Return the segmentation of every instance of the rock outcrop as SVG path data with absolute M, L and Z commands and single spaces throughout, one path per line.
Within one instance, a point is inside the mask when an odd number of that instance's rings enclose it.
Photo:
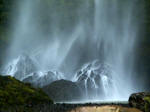
M 65 79 L 64 74 L 60 72 L 56 71 L 47 71 L 45 72 L 36 72 L 32 73 L 23 79 L 22 81 L 25 82 L 31 83 L 33 85 L 37 87 L 42 87 L 48 85 L 54 81 L 58 80 Z
M 54 81 L 62 79 L 65 79 L 63 73 L 56 71 L 53 70 L 45 71 L 40 70 L 40 66 L 37 61 L 33 58 L 25 54 L 23 54 L 19 56 L 6 66 L 2 73 L 3 74 L 11 75 L 12 76 L 21 81 L 25 82 L 30 83 L 35 86 L 38 87 L 42 87 L 49 84 Z
M 62 102 L 73 101 L 77 101 L 81 99 L 82 97 L 82 93 L 80 87 L 75 83 L 70 81 L 64 80 L 60 80 L 53 82 L 50 84 L 44 87 L 43 88 L 43 89 L 49 96 L 50 97 L 55 101 L 57 102 L 61 102 L 62 100 Z
M 11 75 L 12 76 L 19 80 L 21 80 L 28 75 L 38 70 L 38 65 L 34 59 L 32 59 L 32 58 L 25 54 L 19 56 L 17 56 L 19 57 L 15 59 L 7 65 L 3 71 L 3 74 L 7 75 Z
M 24 111 L 28 111 L 32 110 L 35 106 L 42 105 L 49 105 L 53 103 L 53 101 L 41 90 L 43 89 L 37 89 L 33 88 L 30 84 L 26 84 L 19 81 L 12 77 L 8 76 L 0 76 L 0 111 L 5 112 L 10 111 L 8 112 L 17 111 L 19 112 Z
M 150 112 L 150 93 L 148 93 L 144 92 L 146 93 L 142 92 L 140 93 L 135 93 L 130 96 L 129 100 L 129 104 L 132 108 L 133 107 L 137 108 L 145 112 Z

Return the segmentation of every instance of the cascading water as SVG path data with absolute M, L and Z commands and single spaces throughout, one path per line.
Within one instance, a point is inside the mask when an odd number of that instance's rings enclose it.
M 133 85 L 132 81 L 133 69 L 134 48 L 136 44 L 137 38 L 137 31 L 136 26 L 135 19 L 133 15 L 135 6 L 134 5 L 134 1 L 123 1 L 121 5 L 118 0 L 95 0 L 95 27 L 95 31 L 94 35 L 98 50 L 100 50 L 103 52 L 102 55 L 104 62 L 108 63 L 113 66 L 113 70 L 117 73 L 111 77 L 113 77 L 115 81 L 114 82 L 118 91 L 120 95 L 118 97 L 124 94 L 124 97 L 128 98 L 128 94 L 132 92 L 134 87 L 132 87 Z M 123 86 L 127 84 L 128 82 L 128 88 Z M 124 87 L 124 90 L 122 90 L 122 87 Z
M 16 11 L 17 15 L 16 19 L 13 25 L 12 41 L 9 51 L 8 49 L 7 59 L 5 62 L 6 66 L 2 74 L 6 74 L 14 76 L 21 80 L 27 80 L 33 81 L 34 77 L 40 76 L 37 81 L 41 80 L 41 72 L 43 76 L 47 76 L 48 72 L 54 70 L 63 72 L 64 74 L 51 72 L 49 76 L 53 75 L 52 79 L 56 80 L 63 79 L 68 79 L 80 84 L 85 88 L 86 94 L 86 99 L 113 100 L 127 100 L 129 94 L 135 91 L 134 86 L 132 80 L 134 77 L 133 72 L 134 74 L 134 49 L 136 45 L 137 39 L 137 25 L 135 19 L 133 15 L 135 6 L 134 5 L 134 1 L 128 0 L 81 0 L 72 0 L 63 2 L 54 0 L 24 0 L 19 3 L 18 11 Z M 25 53 L 35 61 L 21 62 L 27 60 L 25 59 L 21 60 L 22 55 L 19 59 L 12 61 L 12 59 L 18 57 L 21 53 Z M 96 59 L 100 60 L 100 63 L 96 64 L 97 62 L 92 62 L 92 64 L 81 68 L 81 73 L 74 74 L 83 64 L 88 63 Z M 7 64 L 10 60 L 12 63 Z M 90 89 L 94 90 L 92 93 Z M 26 66 L 23 64 L 27 64 Z M 19 73 L 21 74 L 19 77 Z
M 112 76 L 115 75 L 115 74 L 111 67 L 105 63 L 103 63 L 97 60 L 96 60 L 90 63 L 86 64 L 78 71 L 73 79 L 73 81 L 77 83 L 82 89 L 84 92 L 85 90 L 86 98 L 84 99 L 89 98 L 91 100 L 114 100 L 114 98 L 115 98 L 111 92 L 113 90 L 116 95 L 117 93 L 115 90 L 115 86 L 113 82 L 114 80 Z

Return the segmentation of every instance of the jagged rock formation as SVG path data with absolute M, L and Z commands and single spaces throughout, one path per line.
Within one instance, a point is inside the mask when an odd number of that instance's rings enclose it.
M 112 97 L 112 90 L 114 90 L 114 85 L 112 75 L 114 75 L 114 73 L 109 65 L 105 63 L 103 63 L 98 60 L 85 64 L 75 75 L 73 79 L 70 79 L 70 81 L 60 80 L 62 79 L 66 79 L 64 74 L 60 72 L 56 71 L 50 71 L 52 70 L 46 71 L 38 70 L 39 67 L 35 60 L 30 57 L 25 55 L 21 55 L 15 60 L 6 67 L 5 74 L 10 74 L 16 78 L 24 82 L 31 83 L 33 86 L 46 88 L 47 89 L 43 89 L 48 92 L 48 94 L 53 97 L 55 101 L 67 101 L 75 99 L 76 101 L 79 97 L 80 99 L 83 93 L 84 94 L 82 98 L 85 99 L 90 100 L 94 99 L 101 100 L 111 97 Z M 60 87 L 57 91 L 61 91 L 61 95 L 59 97 L 56 93 L 56 88 L 58 88 L 59 85 Z M 66 86 L 71 87 L 64 90 L 62 92 L 60 88 L 68 87 Z M 69 92 L 73 90 L 74 92 Z M 68 96 L 69 97 L 64 97 L 64 96 Z
M 28 75 L 38 70 L 38 64 L 33 60 L 35 59 L 33 59 L 27 55 L 23 54 L 23 55 L 18 56 L 18 58 L 14 60 L 7 65 L 3 71 L 3 74 L 10 75 L 20 80 L 21 80 Z
M 110 97 L 108 96 L 112 97 L 112 90 L 114 89 L 113 85 L 113 81 L 112 76 L 113 72 L 110 66 L 97 60 L 90 63 L 84 65 L 75 75 L 75 76 L 72 81 L 74 82 L 63 80 L 61 80 L 53 82 L 50 84 L 43 87 L 43 90 L 49 94 L 49 96 L 53 98 L 55 102 L 56 101 L 77 101 L 80 97 L 80 101 L 83 100 L 96 100 L 94 99 L 101 100 L 106 99 L 105 96 L 108 98 Z M 82 95 L 82 100 L 81 98 Z
M 97 61 L 94 61 L 90 63 L 84 65 L 76 74 L 74 78 L 74 82 L 76 82 L 82 89 L 85 94 L 85 97 L 90 99 L 95 98 L 101 99 L 102 101 L 103 97 L 104 99 L 106 94 L 108 98 L 109 95 L 111 95 L 111 91 L 113 88 L 113 81 L 112 76 L 113 72 L 110 66 L 104 63 L 99 62 L 101 61 L 95 60 Z
M 3 71 L 4 76 L 5 74 L 10 75 L 16 78 L 21 81 L 30 83 L 35 86 L 40 87 L 44 86 L 51 83 L 51 82 L 62 79 L 65 79 L 63 73 L 56 71 L 53 70 L 49 71 L 43 71 L 41 70 L 40 72 L 40 67 L 36 60 L 33 60 L 35 59 L 27 55 L 23 54 L 24 55 L 20 55 L 17 59 L 14 60 L 6 66 L 6 67 Z
M 28 82 L 35 86 L 42 87 L 47 85 L 54 81 L 62 79 L 65 79 L 64 75 L 60 72 L 54 71 L 49 71 L 47 72 L 36 72 L 29 75 L 23 79 L 23 82 Z

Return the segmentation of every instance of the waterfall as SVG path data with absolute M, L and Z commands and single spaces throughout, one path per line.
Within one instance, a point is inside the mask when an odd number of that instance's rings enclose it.
M 35 65 L 34 71 L 28 72 L 23 73 L 23 76 L 17 76 L 18 79 L 23 79 L 20 77 L 25 77 L 32 74 L 45 73 L 45 71 L 54 71 L 52 70 L 61 71 L 64 75 L 65 79 L 75 81 L 73 78 L 76 77 L 76 81 L 80 81 L 81 74 L 85 76 L 87 70 L 88 74 L 87 78 L 84 82 L 87 100 L 89 95 L 96 99 L 99 95 L 100 89 L 104 91 L 104 100 L 108 99 L 115 100 L 127 100 L 128 96 L 134 91 L 135 85 L 132 81 L 135 72 L 134 67 L 134 58 L 135 60 L 134 52 L 137 42 L 137 33 L 138 23 L 135 19 L 134 14 L 134 10 L 135 6 L 133 1 L 129 0 L 73 0 L 67 1 L 62 2 L 57 0 L 23 0 L 18 3 L 18 11 L 16 11 L 15 18 L 17 18 L 12 25 L 14 30 L 12 30 L 12 41 L 10 47 L 7 54 L 7 58 L 5 61 L 5 68 L 3 73 L 14 76 L 18 69 L 22 69 L 16 65 L 23 62 L 18 62 L 17 57 L 25 53 L 27 55 L 32 58 Z M 88 91 L 88 80 L 91 80 L 91 87 L 95 89 L 95 94 Z M 86 63 L 90 63 L 88 62 L 92 62 L 92 65 L 88 64 L 93 67 L 83 69 L 82 66 Z M 83 73 L 80 74 L 74 73 L 80 69 Z M 100 63 L 96 64 L 93 60 L 100 60 Z M 60 77 L 55 79 L 61 79 Z M 102 89 L 100 85 L 104 87 Z M 94 72 L 89 72 L 91 70 Z M 81 70 L 85 70 L 84 72 Z
M 117 90 L 127 98 L 130 93 L 132 92 L 134 87 L 131 86 L 133 86 L 132 77 L 134 72 L 133 67 L 134 61 L 134 52 L 137 40 L 137 34 L 136 23 L 134 20 L 134 10 L 135 6 L 133 1 L 122 1 L 121 5 L 118 0 L 95 0 L 95 30 L 94 35 L 97 47 L 97 49 L 103 51 L 102 55 L 104 62 L 111 64 L 116 73 L 114 76 L 112 76 L 115 81 L 114 82 L 117 87 Z M 126 87 L 122 90 L 125 84 L 129 87 Z M 104 77 L 105 82 L 106 81 L 106 77 Z

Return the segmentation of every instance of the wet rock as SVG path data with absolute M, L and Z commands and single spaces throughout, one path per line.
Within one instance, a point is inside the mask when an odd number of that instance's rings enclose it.
M 59 102 L 64 101 L 62 102 L 69 101 L 75 101 L 79 100 L 82 96 L 82 93 L 80 87 L 77 87 L 79 86 L 75 83 L 70 81 L 64 80 L 57 80 L 59 81 L 52 82 L 52 83 L 48 85 L 43 87 L 43 89 L 54 101 Z
M 54 81 L 62 79 L 65 79 L 64 75 L 63 74 L 63 73 L 56 71 L 48 71 L 44 72 L 36 72 L 29 75 L 23 79 L 23 82 L 27 82 L 32 84 L 33 85 L 37 87 L 42 87 L 47 85 Z
M 91 99 L 93 96 L 93 98 L 97 97 L 101 99 L 105 97 L 104 95 L 107 95 L 108 98 L 108 95 L 113 87 L 112 80 L 112 76 L 113 72 L 110 66 L 97 60 L 95 61 L 94 61 L 90 63 L 85 64 L 76 74 L 74 78 L 74 82 L 75 82 L 81 87 L 83 92 L 86 94 L 85 97 Z
M 40 67 L 36 60 L 33 58 L 25 54 L 23 54 L 21 55 L 6 66 L 2 73 L 2 74 L 6 75 L 4 74 L 10 75 L 21 81 L 25 82 L 30 83 L 35 86 L 38 87 L 42 87 L 49 84 L 54 81 L 62 79 L 64 79 L 64 75 L 60 72 L 56 71 L 52 70 L 54 71 L 40 71 Z
M 18 80 L 22 80 L 22 78 L 26 77 L 26 75 L 30 74 L 36 71 L 37 71 L 38 67 L 38 64 L 35 62 L 36 61 L 27 55 L 23 54 L 24 55 L 20 55 L 17 59 L 15 59 L 6 66 L 3 72 L 3 74 L 11 75 L 12 76 L 18 79 Z
M 150 112 L 150 93 L 142 92 L 140 93 L 135 93 L 130 96 L 129 100 L 129 104 L 132 108 L 133 107 L 137 108 L 145 112 Z

